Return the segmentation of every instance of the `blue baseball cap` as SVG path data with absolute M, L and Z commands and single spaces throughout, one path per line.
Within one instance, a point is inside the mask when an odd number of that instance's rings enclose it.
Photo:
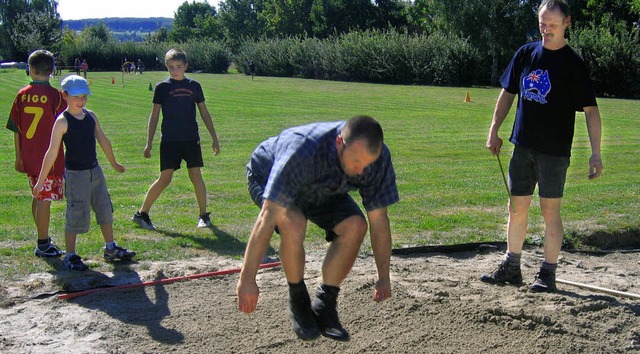
M 62 80 L 61 85 L 62 90 L 66 92 L 72 96 L 77 96 L 85 94 L 91 94 L 89 87 L 88 81 L 80 76 L 76 75 L 69 75 Z

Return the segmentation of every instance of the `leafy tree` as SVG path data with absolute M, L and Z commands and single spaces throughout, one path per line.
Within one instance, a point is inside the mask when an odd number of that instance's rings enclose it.
M 313 2 L 313 0 L 265 0 L 263 3 L 264 8 L 261 12 L 261 17 L 264 18 L 266 35 L 269 37 L 280 37 L 304 35 L 311 35 L 311 24 L 309 19 Z
M 156 31 L 152 33 L 151 33 L 145 38 L 145 42 L 148 43 L 163 43 L 167 42 L 169 37 L 167 28 L 163 26 Z
M 218 22 L 218 15 L 216 9 L 206 2 L 202 3 L 193 2 L 189 4 L 186 0 L 178 9 L 175 13 L 173 25 L 169 31 L 168 36 L 169 40 L 180 43 L 192 39 L 222 39 L 222 30 Z
M 353 30 L 363 30 L 372 28 L 375 23 L 376 11 L 375 5 L 369 0 L 314 0 L 311 12 L 311 19 L 313 32 L 316 37 L 325 38 L 334 35 L 347 33 Z
M 30 28 L 29 33 L 19 33 L 18 39 L 25 40 L 24 36 L 32 33 L 34 28 L 41 31 L 44 23 L 55 24 L 55 20 L 59 20 L 59 16 L 57 13 L 57 1 L 51 0 L 0 0 L 0 57 L 16 59 L 23 59 L 25 47 L 22 43 L 14 43 L 15 32 L 14 25 Z M 39 40 L 44 40 L 48 34 L 43 35 L 35 35 L 29 36 L 29 42 L 36 46 L 41 46 L 47 44 L 46 41 L 42 43 L 35 43 Z M 41 16 L 47 17 L 47 19 L 39 19 L 34 23 L 34 16 L 26 14 L 36 12 Z M 29 27 L 28 21 L 32 21 L 33 27 Z M 59 27 L 56 29 L 51 29 L 59 31 Z
M 16 53 L 20 53 L 24 57 L 35 50 L 45 48 L 56 52 L 59 48 L 60 39 L 62 38 L 61 21 L 58 17 L 53 17 L 41 11 L 30 11 L 18 16 L 13 22 L 11 30 L 11 40 L 14 45 L 14 49 Z
M 113 41 L 113 34 L 109 27 L 103 22 L 99 22 L 99 23 L 89 26 L 84 29 L 80 35 L 80 40 L 85 42 L 108 43 Z
M 416 0 L 414 5 L 416 8 L 411 11 L 413 16 L 412 20 L 424 28 L 426 32 L 441 31 L 458 35 L 468 39 L 480 52 L 485 57 L 491 59 L 485 65 L 490 76 L 488 81 L 493 84 L 497 83 L 499 68 L 506 65 L 506 61 L 510 59 L 516 49 L 537 34 L 536 3 L 532 0 L 495 0 L 491 1 L 479 0 Z
M 262 14 L 264 0 L 227 0 L 220 3 L 219 19 L 224 31 L 224 36 L 229 43 L 233 48 L 237 48 L 241 42 L 247 39 L 256 40 L 262 36 L 265 32 L 266 24 L 266 20 Z
M 580 1 L 575 4 L 576 8 L 572 8 L 573 18 L 578 27 L 605 26 L 611 28 L 621 21 L 628 28 L 633 27 L 640 19 L 640 0 L 587 0 L 586 2 Z
M 375 14 L 375 27 L 379 29 L 384 29 L 389 27 L 395 29 L 409 28 L 408 15 L 409 9 L 411 6 L 411 1 L 407 0 L 376 0 L 375 3 L 376 7 Z

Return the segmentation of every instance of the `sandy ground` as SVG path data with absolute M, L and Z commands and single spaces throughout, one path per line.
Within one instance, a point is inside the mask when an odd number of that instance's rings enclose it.
M 560 292 L 553 294 L 531 293 L 524 287 L 486 285 L 478 280 L 479 274 L 492 270 L 502 257 L 503 250 L 491 248 L 481 250 L 452 253 L 417 253 L 392 256 L 393 299 L 377 304 L 372 299 L 376 274 L 372 255 L 362 255 L 344 284 L 339 299 L 339 312 L 343 325 L 351 332 L 351 342 L 341 343 L 322 337 L 310 342 L 299 341 L 292 331 L 286 313 L 286 284 L 280 267 L 261 270 L 257 278 L 261 293 L 257 311 L 249 316 L 238 312 L 235 290 L 238 274 L 206 277 L 166 284 L 126 289 L 112 289 L 67 300 L 46 293 L 61 289 L 74 290 L 111 285 L 119 285 L 238 268 L 240 262 L 221 257 L 184 262 L 156 263 L 143 268 L 136 264 L 119 266 L 114 273 L 105 274 L 89 271 L 81 275 L 61 269 L 54 274 L 36 274 L 21 283 L 0 285 L 0 353 L 11 353 L 366 353 L 623 353 L 640 352 L 640 300 L 558 284 Z M 562 253 L 558 278 L 636 294 L 640 293 L 640 253 L 617 253 L 602 255 Z M 541 249 L 534 247 L 527 249 L 523 257 L 523 274 L 528 283 L 533 279 L 541 258 Z M 313 251 L 307 257 L 307 283 L 311 289 L 317 285 L 323 252 Z

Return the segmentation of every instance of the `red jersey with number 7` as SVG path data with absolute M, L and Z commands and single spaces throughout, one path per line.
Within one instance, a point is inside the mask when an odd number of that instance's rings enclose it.
M 67 105 L 60 91 L 53 87 L 47 82 L 32 82 L 31 84 L 21 89 L 15 98 L 7 124 L 7 128 L 19 134 L 21 156 L 25 172 L 29 175 L 38 177 L 44 156 L 49 146 L 53 125 L 58 115 L 66 109 Z M 58 155 L 49 176 L 64 176 L 64 158 L 63 149 L 60 147 Z

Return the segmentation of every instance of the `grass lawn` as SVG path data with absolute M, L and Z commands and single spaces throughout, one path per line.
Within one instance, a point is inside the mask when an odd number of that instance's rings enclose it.
M 176 172 L 172 182 L 151 210 L 152 219 L 160 231 L 152 232 L 134 227 L 130 217 L 140 206 L 147 189 L 159 174 L 159 127 L 157 132 L 151 160 L 142 156 L 152 96 L 149 86 L 167 77 L 167 72 L 146 72 L 142 75 L 124 77 L 124 87 L 121 73 L 89 73 L 93 95 L 89 96 L 88 108 L 96 112 L 105 132 L 112 142 L 116 157 L 128 170 L 122 174 L 113 171 L 100 151 L 98 157 L 106 175 L 114 206 L 116 241 L 138 252 L 137 260 L 143 265 L 151 261 L 184 259 L 216 253 L 240 258 L 258 212 L 246 192 L 245 165 L 256 144 L 288 127 L 318 121 L 343 120 L 358 114 L 371 115 L 380 121 L 385 131 L 385 140 L 392 152 L 401 201 L 389 209 L 395 247 L 429 244 L 446 244 L 504 240 L 507 217 L 506 195 L 496 158 L 483 148 L 499 88 L 454 88 L 386 85 L 279 78 L 256 77 L 254 81 L 243 75 L 188 74 L 203 85 L 207 105 L 213 116 L 221 147 L 220 156 L 213 156 L 207 131 L 200 122 L 204 161 L 203 176 L 207 185 L 209 206 L 215 230 L 196 229 L 197 205 L 185 168 Z M 640 100 L 599 99 L 603 123 L 603 159 L 605 170 L 600 179 L 587 180 L 590 149 L 583 115 L 578 113 L 572 160 L 563 201 L 563 214 L 566 232 L 578 237 L 599 232 L 613 233 L 640 229 L 640 189 L 638 152 L 640 148 Z M 7 129 L 0 137 L 0 158 L 6 170 L 0 182 L 0 230 L 1 279 L 19 279 L 33 272 L 54 271 L 51 265 L 34 257 L 35 227 L 30 215 L 31 200 L 26 177 L 14 171 L 13 134 Z M 0 70 L 0 109 L 5 124 L 15 93 L 30 81 L 23 70 Z M 99 271 L 111 269 L 101 259 L 102 236 L 97 225 L 91 225 L 91 231 L 78 237 L 78 254 L 92 261 L 91 266 Z M 64 202 L 53 203 L 50 233 L 57 244 L 63 246 Z M 530 236 L 543 236 L 543 223 L 535 197 L 530 217 Z M 324 247 L 322 231 L 310 226 L 308 233 L 309 247 Z M 501 129 L 501 137 L 507 141 L 513 121 L 513 111 Z M 506 169 L 513 145 L 506 143 L 501 158 Z M 470 93 L 472 103 L 463 103 L 466 91 Z M 276 235 L 271 244 L 277 249 L 278 239 Z M 59 87 L 58 79 L 54 78 L 51 85 Z M 370 251 L 368 242 L 362 251 Z

